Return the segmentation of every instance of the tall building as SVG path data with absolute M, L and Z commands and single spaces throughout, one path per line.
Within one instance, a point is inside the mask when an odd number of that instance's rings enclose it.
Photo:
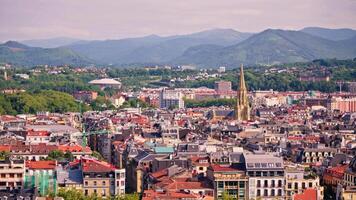
M 284 168 L 283 159 L 280 157 L 276 157 L 271 154 L 262 154 L 244 154 L 246 174 L 249 178 L 248 182 L 249 184 L 249 196 L 248 194 L 249 199 L 265 199 L 263 200 L 272 199 L 282 199 L 284 196 L 285 179 L 284 174 Z
M 23 187 L 24 178 L 25 172 L 25 164 L 24 160 L 16 160 L 9 158 L 5 158 L 4 160 L 0 160 L 0 190 L 5 190 L 22 189 Z
M 240 70 L 240 83 L 238 92 L 237 97 L 236 115 L 236 119 L 241 121 L 245 121 L 250 120 L 250 111 L 248 99 L 247 94 L 247 90 L 245 82 L 244 77 L 243 65 L 241 65 Z
M 166 108 L 164 109 L 173 108 L 184 108 L 184 104 L 183 95 L 181 91 L 175 90 L 169 90 L 163 89 L 160 93 L 160 98 L 159 96 L 160 102 L 160 108 Z
M 214 87 L 215 91 L 219 94 L 229 94 L 227 93 L 231 92 L 231 82 L 229 81 L 216 81 L 214 85 Z
M 207 177 L 212 183 L 214 187 L 214 199 L 220 200 L 224 199 L 224 194 L 227 194 L 232 199 L 245 200 L 249 199 L 248 196 L 248 178 L 243 170 L 238 169 L 228 165 L 211 165 L 207 170 Z

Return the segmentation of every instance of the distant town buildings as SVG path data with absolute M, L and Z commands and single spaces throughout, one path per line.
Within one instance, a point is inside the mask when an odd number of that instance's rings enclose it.
M 94 101 L 98 96 L 98 93 L 94 91 L 78 91 L 73 94 L 73 95 L 75 99 L 80 101 L 87 102 L 87 103 L 90 102 Z

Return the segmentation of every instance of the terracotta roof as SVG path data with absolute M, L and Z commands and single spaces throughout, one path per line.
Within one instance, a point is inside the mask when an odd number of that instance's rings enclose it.
M 83 147 L 79 145 L 59 145 L 58 148 L 58 150 L 60 150 L 64 152 L 68 151 L 73 152 L 91 152 L 90 148 L 86 146 L 87 147 Z
M 302 194 L 295 194 L 294 196 L 294 200 L 315 200 L 319 199 L 317 197 L 317 190 L 315 189 L 310 188 L 306 189 Z
M 230 167 L 232 166 L 227 166 L 215 164 L 214 164 L 212 165 L 211 166 L 212 170 L 216 172 L 231 172 L 240 171 L 240 170 Z
M 27 136 L 48 136 L 51 134 L 47 131 L 38 131 L 30 130 L 28 131 L 27 132 Z
M 161 177 L 169 175 L 168 174 L 168 170 L 167 169 L 164 169 L 157 171 L 153 173 L 151 173 L 151 176 L 157 179 L 161 178 Z
M 338 165 L 340 166 L 336 166 L 329 169 L 326 170 L 330 172 L 342 173 L 343 174 L 348 167 L 348 165 Z
M 172 183 L 165 188 L 168 189 L 181 190 L 188 189 L 203 189 L 207 187 L 203 184 L 205 183 L 199 182 L 174 182 Z
M 112 165 L 104 161 L 101 161 L 93 159 L 86 158 L 82 158 L 81 160 L 82 168 L 83 172 L 110 172 L 116 170 L 115 166 Z
M 142 200 L 147 200 L 164 199 L 197 199 L 198 197 L 192 194 L 180 192 L 157 192 L 153 190 L 145 190 L 143 195 Z
M 30 169 L 52 169 L 52 170 L 56 168 L 56 161 L 26 161 L 26 167 Z
M 11 147 L 10 149 L 10 145 L 0 145 L 0 151 L 10 151 Z

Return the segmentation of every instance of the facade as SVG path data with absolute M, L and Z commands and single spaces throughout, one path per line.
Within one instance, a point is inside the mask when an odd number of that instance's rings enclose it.
M 178 109 L 184 108 L 184 106 L 183 93 L 179 91 L 175 90 L 169 90 L 163 89 L 160 93 L 160 108 L 166 109 L 171 108 L 180 108 Z
M 333 110 L 338 110 L 342 113 L 349 112 L 356 112 L 356 97 L 351 97 L 347 98 L 341 97 L 334 97 L 330 99 L 330 109 Z
M 350 162 L 348 167 L 346 169 L 344 173 L 344 181 L 343 185 L 348 186 L 356 186 L 356 155 Z
M 323 199 L 324 194 L 324 190 L 322 186 L 320 186 L 320 182 L 319 177 L 315 176 L 315 177 L 309 175 L 305 176 L 304 171 L 300 170 L 296 170 L 295 168 L 293 169 L 286 169 L 285 176 L 286 183 L 285 188 L 285 190 L 286 200 L 292 200 L 294 195 L 298 194 L 302 194 L 308 189 L 315 189 L 317 192 L 317 199 Z
M 285 181 L 283 159 L 280 157 L 276 157 L 272 155 L 268 154 L 244 154 L 245 164 L 246 170 L 246 174 L 249 178 L 248 182 L 249 184 L 249 198 L 256 199 L 256 198 L 267 199 L 284 199 L 285 194 L 284 193 Z
M 125 169 L 118 169 L 108 163 L 92 159 L 86 159 L 82 158 L 81 162 L 83 177 L 83 190 L 85 195 L 90 195 L 95 194 L 101 197 L 106 197 L 116 195 L 121 195 L 125 194 Z
M 226 94 L 230 93 L 232 89 L 231 88 L 231 82 L 229 81 L 218 81 L 214 83 L 214 87 L 215 91 L 219 94 Z
M 46 161 L 42 160 L 44 161 L 26 161 L 26 171 L 24 183 L 24 187 L 27 189 L 33 188 L 37 188 L 42 196 L 48 195 L 49 192 L 53 192 L 56 191 L 57 186 L 56 179 L 56 170 L 57 162 L 55 161 Z
M 239 90 L 237 96 L 238 97 L 236 109 L 236 119 L 240 121 L 246 121 L 250 120 L 250 108 L 247 95 L 247 90 L 244 78 L 243 65 L 241 65 L 240 70 L 240 83 Z
M 207 175 L 208 179 L 212 182 L 214 189 L 214 199 L 223 199 L 224 194 L 228 194 L 230 198 L 241 200 L 245 200 L 249 199 L 248 196 L 248 179 L 243 170 L 236 169 L 231 166 L 217 165 L 211 165 L 207 171 Z
M 337 149 L 333 148 L 308 148 L 304 149 L 302 157 L 302 163 L 318 163 L 316 162 L 322 163 L 325 158 L 329 157 L 333 157 L 336 152 L 337 154 Z
M 8 190 L 19 189 L 23 189 L 24 184 L 25 170 L 25 164 L 24 160 L 14 160 L 10 158 L 6 158 L 5 160 L 0 160 L 0 190 Z

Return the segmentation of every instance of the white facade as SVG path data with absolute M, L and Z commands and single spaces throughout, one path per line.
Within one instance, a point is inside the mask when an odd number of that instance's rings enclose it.
M 160 108 L 165 108 L 165 109 L 173 107 L 176 107 L 180 109 L 185 107 L 184 106 L 183 93 L 179 91 L 175 90 L 169 90 L 163 89 L 160 93 Z

